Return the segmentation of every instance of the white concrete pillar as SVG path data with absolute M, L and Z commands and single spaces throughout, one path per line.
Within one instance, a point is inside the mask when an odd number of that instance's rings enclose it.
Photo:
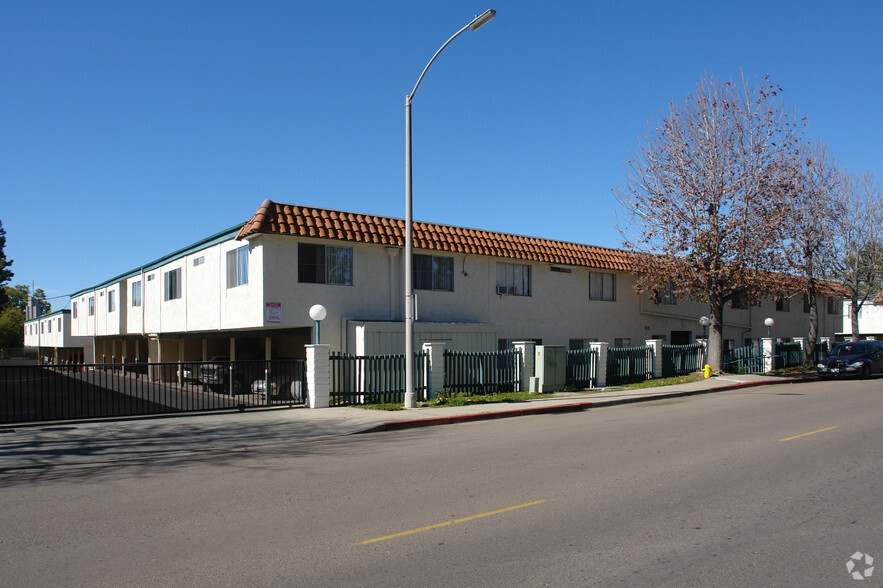
M 708 362 L 708 339 L 697 339 L 696 341 L 702 346 L 700 359 L 700 369 L 704 369 L 704 367 Z
M 794 337 L 793 342 L 800 344 L 800 349 L 801 349 L 799 357 L 802 364 L 806 363 L 807 359 L 806 354 L 807 349 L 806 342 L 806 338 L 802 337 Z
M 425 342 L 422 346 L 423 351 L 427 352 L 428 360 L 427 368 L 424 372 L 424 383 L 426 390 L 426 398 L 428 399 L 437 397 L 437 392 L 443 389 L 444 385 L 444 350 L 445 344 L 440 342 Z
M 662 349 L 663 341 L 660 339 L 652 339 L 650 340 L 646 340 L 645 344 L 653 350 L 653 371 L 652 378 L 661 378 L 663 374 L 662 369 Z
M 305 346 L 307 358 L 306 362 L 309 408 L 327 408 L 330 404 L 331 375 L 330 352 L 331 348 L 330 344 L 314 344 Z
M 513 342 L 513 346 L 521 352 L 521 358 L 519 368 L 519 383 L 521 391 L 529 390 L 529 386 L 530 378 L 535 377 L 536 353 L 536 344 L 530 341 Z
M 773 369 L 773 364 L 776 351 L 775 339 L 769 338 L 762 338 L 763 362 L 763 372 L 771 372 Z
M 605 342 L 592 342 L 590 345 L 592 349 L 597 351 L 598 361 L 597 359 L 596 374 L 596 388 L 602 388 L 606 386 L 607 368 L 607 356 L 609 343 Z

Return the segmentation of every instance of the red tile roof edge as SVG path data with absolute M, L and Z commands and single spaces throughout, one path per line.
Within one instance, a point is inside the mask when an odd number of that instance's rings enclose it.
M 414 221 L 415 248 L 427 250 L 469 254 L 592 268 L 630 271 L 628 251 L 562 241 L 418 221 Z M 404 219 L 282 203 L 266 199 L 253 216 L 242 228 L 236 238 L 240 240 L 255 234 L 270 234 L 325 238 L 342 241 L 404 246 Z

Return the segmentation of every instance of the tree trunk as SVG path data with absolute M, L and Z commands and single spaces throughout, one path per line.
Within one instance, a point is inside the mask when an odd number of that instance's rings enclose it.
M 710 366 L 712 373 L 718 374 L 722 373 L 723 352 L 723 314 L 724 304 L 720 296 L 712 296 L 710 300 L 711 320 L 707 345 L 708 365 Z
M 808 363 L 812 362 L 815 354 L 816 343 L 818 339 L 818 325 L 819 321 L 818 304 L 818 298 L 816 294 L 815 286 L 811 284 L 807 292 L 809 303 L 809 330 L 807 339 L 805 342 L 805 362 Z
M 859 314 L 858 301 L 856 296 L 851 299 L 850 315 L 851 325 L 852 341 L 858 341 L 860 336 L 858 314 Z

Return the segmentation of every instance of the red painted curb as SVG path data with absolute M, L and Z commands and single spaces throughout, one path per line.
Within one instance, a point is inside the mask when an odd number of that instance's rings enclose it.
M 781 380 L 762 382 L 748 382 L 700 390 L 675 392 L 651 396 L 605 400 L 541 407 L 453 416 L 388 422 L 363 432 L 403 430 L 407 429 L 468 422 L 525 416 L 537 414 L 549 414 L 569 412 L 576 412 L 595 407 L 601 407 L 682 397 L 769 385 L 792 383 L 798 383 L 805 380 L 798 378 L 790 378 Z

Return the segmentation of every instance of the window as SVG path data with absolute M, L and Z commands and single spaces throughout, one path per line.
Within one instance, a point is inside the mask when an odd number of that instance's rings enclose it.
M 594 300 L 615 301 L 615 274 L 590 272 L 589 277 L 589 299 Z
M 496 293 L 519 296 L 531 296 L 531 267 L 527 265 L 497 262 L 496 267 Z
M 59 317 L 57 320 L 57 331 L 60 333 L 62 330 L 62 319 Z
M 669 282 L 663 290 L 653 292 L 653 303 L 665 305 L 677 305 L 677 297 L 675 292 L 674 283 Z
M 201 257 L 194 258 L 193 261 L 193 267 L 196 267 L 201 265 L 204 264 L 205 260 L 204 256 L 199 256 Z
M 112 290 L 108 292 L 108 298 L 107 300 L 108 304 L 107 309 L 109 313 L 115 312 L 116 308 L 116 303 L 115 296 L 116 292 Z
M 733 296 L 731 303 L 731 308 L 736 309 L 747 309 L 749 306 L 749 299 L 746 293 L 742 292 Z
M 142 284 L 140 280 L 139 280 L 132 283 L 131 289 L 132 295 L 132 307 L 141 307 L 141 286 Z
M 94 316 L 94 296 L 92 296 L 88 298 L 88 316 Z
M 631 338 L 614 338 L 614 348 L 631 348 Z
M 413 257 L 413 289 L 443 291 L 453 292 L 453 272 L 454 262 L 453 258 L 416 254 Z
M 585 338 L 581 339 L 569 339 L 569 344 L 568 346 L 570 350 L 578 350 L 589 349 L 592 342 L 597 342 L 597 338 Z
M 837 316 L 841 314 L 840 310 L 842 305 L 840 299 L 832 297 L 827 297 L 827 313 L 830 315 Z
M 45 332 L 45 323 L 40 322 L 40 334 L 46 333 Z
M 147 277 L 147 281 L 149 282 L 154 280 L 154 274 L 149 274 Z
M 298 246 L 298 281 L 304 283 L 316 283 L 342 285 L 353 285 L 353 252 L 352 247 L 331 246 L 301 243 Z
M 227 252 L 227 289 L 248 283 L 248 256 L 249 250 L 248 245 L 244 245 L 236 249 Z
M 163 290 L 164 294 L 164 301 L 167 301 L 181 298 L 181 268 L 176 268 L 165 273 Z
M 52 322 L 50 319 L 48 322 L 47 320 L 47 325 L 48 333 L 52 334 Z
M 790 299 L 784 297 L 776 299 L 776 311 L 785 312 L 790 312 Z
M 72 301 L 72 317 L 73 319 L 77 319 L 78 311 L 78 304 L 76 301 Z

